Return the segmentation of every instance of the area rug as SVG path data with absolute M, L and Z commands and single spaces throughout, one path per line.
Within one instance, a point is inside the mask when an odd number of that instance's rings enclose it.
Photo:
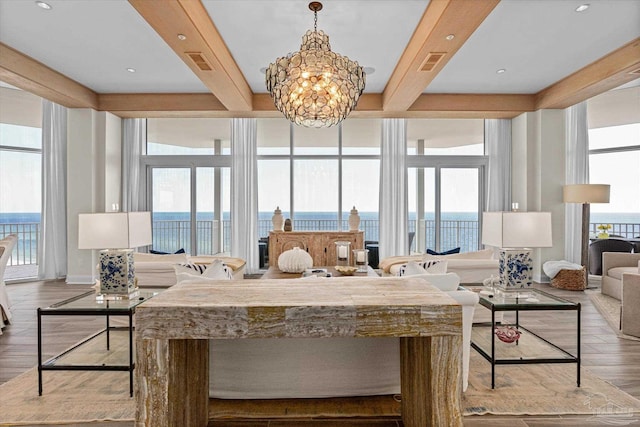
M 602 294 L 599 289 L 597 290 L 591 290 L 589 289 L 584 291 L 593 304 L 619 338 L 636 341 L 640 341 L 640 338 L 625 334 L 619 329 L 620 325 L 621 305 L 620 301 L 607 295 Z
M 135 420 L 135 406 L 134 399 L 129 397 L 129 372 L 81 371 L 43 371 L 43 395 L 38 397 L 38 381 L 37 368 L 33 368 L 0 386 L 0 425 L 22 425 L 74 423 L 100 421 Z M 103 335 L 82 346 L 66 358 L 65 363 L 78 363 L 82 361 L 89 363 L 112 363 L 115 358 L 126 361 L 128 344 L 128 335 L 126 331 L 111 332 L 111 351 L 106 352 L 106 343 Z
M 577 388 L 575 384 L 575 365 L 529 365 L 497 366 L 496 371 L 496 389 L 490 389 L 490 364 L 472 349 L 470 369 L 469 387 L 463 397 L 464 414 L 468 416 L 485 414 L 508 415 L 535 415 L 592 414 L 596 416 L 614 413 L 627 418 L 640 418 L 640 401 L 583 369 L 582 374 L 582 387 Z M 38 396 L 36 367 L 0 386 L 0 425 L 40 425 L 68 423 L 83 423 L 99 421 L 129 421 L 135 418 L 135 400 L 128 395 L 128 372 L 47 371 L 43 373 L 44 396 Z M 95 340 L 72 356 L 78 361 L 104 353 L 104 343 Z M 116 352 L 126 348 L 126 337 L 112 336 L 112 347 Z M 228 408 L 218 408 L 218 417 L 248 416 L 246 412 L 236 414 Z M 339 411 L 349 406 L 335 406 L 334 414 L 324 410 L 323 415 L 328 417 L 345 415 Z M 388 416 L 394 415 L 394 406 L 386 403 L 382 412 Z M 259 418 L 264 415 L 254 405 L 250 418 Z M 210 418 L 216 418 L 215 404 L 210 404 Z M 318 410 L 317 406 L 311 405 L 309 412 Z
M 597 377 L 584 368 L 581 369 L 581 387 L 576 387 L 576 364 L 552 364 L 502 365 L 496 366 L 495 389 L 491 389 L 491 365 L 473 349 L 470 360 L 469 386 L 463 397 L 464 415 L 482 414 L 507 415 L 565 415 L 569 414 L 580 415 L 616 414 L 640 419 L 640 401 L 609 383 Z

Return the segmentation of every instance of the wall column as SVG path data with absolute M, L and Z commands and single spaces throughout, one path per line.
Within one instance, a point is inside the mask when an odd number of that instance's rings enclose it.
M 69 109 L 67 123 L 68 128 L 67 151 L 67 225 L 68 252 L 67 271 L 67 284 L 94 284 L 96 276 L 97 251 L 78 249 L 78 213 L 109 212 L 114 203 L 121 204 L 120 182 L 121 178 L 121 119 L 107 112 L 100 112 L 90 109 Z
M 536 249 L 532 252 L 534 264 L 533 280 L 539 282 L 548 282 L 549 278 L 542 272 L 542 264 L 549 260 L 562 260 L 564 256 L 564 234 L 565 212 L 562 196 L 562 188 L 565 178 L 565 117 L 564 110 L 540 110 L 535 112 L 522 114 L 512 120 L 512 202 L 518 202 L 522 211 L 549 211 L 552 215 L 553 248 Z

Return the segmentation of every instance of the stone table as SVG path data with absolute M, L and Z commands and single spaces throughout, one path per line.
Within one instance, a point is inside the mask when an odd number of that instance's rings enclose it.
M 139 306 L 136 313 L 136 338 L 137 426 L 206 426 L 208 421 L 208 339 L 228 339 L 326 337 L 400 337 L 402 416 L 405 427 L 422 427 L 434 425 L 461 426 L 461 381 L 462 309 L 452 298 L 418 278 L 360 278 L 222 281 L 204 284 L 187 284 L 177 285 Z

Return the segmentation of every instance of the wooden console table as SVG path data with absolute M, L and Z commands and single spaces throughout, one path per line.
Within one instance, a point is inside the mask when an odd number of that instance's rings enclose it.
M 312 257 L 314 266 L 336 265 L 336 253 L 335 242 L 340 241 L 347 241 L 351 243 L 351 249 L 364 249 L 364 231 L 293 231 L 289 232 L 277 231 L 270 231 L 269 236 L 269 266 L 278 266 L 278 259 L 281 253 L 292 248 L 297 247 L 307 251 Z
M 424 284 L 421 279 L 377 278 L 348 279 L 349 286 L 336 286 L 335 279 L 318 279 L 311 287 L 309 281 L 275 280 L 252 280 L 203 284 L 185 284 L 175 286 L 139 306 L 136 312 L 136 426 L 163 427 L 182 426 L 206 426 L 208 422 L 209 339 L 293 338 L 300 337 L 400 337 L 402 416 L 405 427 L 448 426 L 462 426 L 461 393 L 462 314 L 460 305 L 446 294 Z

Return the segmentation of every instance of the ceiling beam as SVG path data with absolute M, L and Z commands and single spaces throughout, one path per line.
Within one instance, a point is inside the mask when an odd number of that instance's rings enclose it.
M 387 84 L 383 93 L 383 111 L 403 111 L 408 109 L 460 48 L 491 12 L 500 0 L 431 0 Z M 451 40 L 445 39 L 450 33 L 455 37 Z
M 95 92 L 58 72 L 0 42 L 0 80 L 19 88 L 68 108 L 90 108 L 97 109 L 98 103 L 98 96 Z
M 151 93 L 147 94 L 103 94 L 99 95 L 99 110 L 112 112 L 114 114 L 121 117 L 146 117 L 146 113 L 171 112 L 186 117 L 185 113 L 197 113 L 201 114 L 205 112 L 218 113 L 222 112 L 227 113 L 228 111 L 225 107 L 214 95 L 206 93 L 186 93 L 158 94 Z
M 535 111 L 535 95 L 505 94 L 422 94 L 411 107 L 408 111 L 413 113 L 442 112 L 454 112 L 459 114 L 466 113 L 474 115 L 478 113 L 487 114 L 487 119 L 490 114 L 492 118 L 501 117 L 505 118 L 512 117 L 522 113 Z
M 168 0 L 164 1 L 128 0 L 131 4 L 199 78 L 203 83 L 228 110 L 239 111 L 252 111 L 252 91 L 218 31 L 200 0 Z M 186 40 L 179 40 L 178 33 L 186 36 Z
M 563 109 L 588 99 L 640 77 L 640 38 L 636 38 L 618 49 L 579 70 L 536 94 L 536 109 Z
M 523 113 L 535 110 L 535 95 L 501 94 L 422 94 L 408 111 L 382 111 L 382 94 L 363 94 L 360 99 L 357 107 L 348 117 L 361 118 L 366 117 L 389 118 L 387 117 L 407 118 L 511 118 Z M 229 111 L 212 94 L 186 94 L 99 94 L 99 110 L 108 111 L 120 117 L 244 117 L 271 118 L 282 117 L 281 113 L 277 110 L 268 94 L 254 94 L 252 103 L 254 109 L 250 112 Z

